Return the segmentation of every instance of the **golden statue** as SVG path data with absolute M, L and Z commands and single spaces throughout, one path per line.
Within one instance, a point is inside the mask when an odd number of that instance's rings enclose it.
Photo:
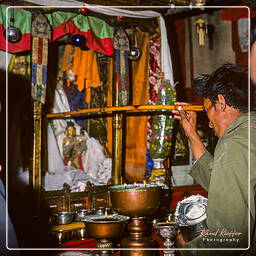
M 67 165 L 75 167 L 76 169 L 85 170 L 83 169 L 82 158 L 82 153 L 87 150 L 86 143 L 86 138 L 83 133 L 83 130 L 81 131 L 81 135 L 76 135 L 76 130 L 73 122 L 68 122 L 67 129 L 66 127 L 65 134 L 66 136 L 63 141 L 63 148 L 64 164 Z

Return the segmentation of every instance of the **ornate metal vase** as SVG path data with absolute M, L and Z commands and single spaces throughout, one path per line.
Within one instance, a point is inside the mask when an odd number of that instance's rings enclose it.
M 154 223 L 153 226 L 159 236 L 165 239 L 164 243 L 163 244 L 166 249 L 164 251 L 164 255 L 167 256 L 175 256 L 174 243 L 172 240 L 179 232 L 179 228 L 176 226 L 174 222 L 157 222 L 159 223 Z

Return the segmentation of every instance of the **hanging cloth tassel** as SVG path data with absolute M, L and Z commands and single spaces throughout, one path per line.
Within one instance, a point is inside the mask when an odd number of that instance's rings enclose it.
M 33 100 L 40 102 L 44 104 L 45 102 L 46 93 L 47 75 L 48 50 L 48 39 L 50 39 L 51 34 L 50 27 L 46 18 L 42 14 L 38 14 L 35 18 L 32 24 L 32 61 L 31 65 L 32 69 L 31 71 L 32 83 L 32 90 L 31 92 Z
M 123 28 L 119 27 L 115 35 L 114 40 L 114 45 L 116 61 L 116 74 L 118 90 L 118 106 L 128 105 L 129 101 L 129 67 L 128 56 L 130 49 L 129 44 L 129 40 Z

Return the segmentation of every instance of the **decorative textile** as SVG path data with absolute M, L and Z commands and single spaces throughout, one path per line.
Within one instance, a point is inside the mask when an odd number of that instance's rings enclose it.
M 112 43 L 113 33 L 114 29 L 103 20 L 96 17 L 80 15 L 74 13 L 60 12 L 54 12 L 52 17 L 48 16 L 46 17 L 50 20 L 50 24 L 56 25 L 56 28 L 54 25 L 53 36 L 53 40 L 56 40 L 61 37 L 67 34 L 79 34 L 83 35 L 86 39 L 86 43 L 87 47 L 91 49 L 106 55 L 113 55 L 113 48 Z
M 32 16 L 30 12 L 25 10 L 23 10 L 16 8 L 9 8 L 8 11 L 9 11 L 8 16 L 9 20 L 6 20 L 6 16 L 7 8 L 8 6 L 1 4 L 0 7 L 0 49 L 8 52 L 15 53 L 20 52 L 31 49 L 31 24 Z M 4 30 L 7 25 L 10 24 L 10 20 L 11 16 L 10 13 L 14 12 L 14 21 L 13 25 L 17 28 L 19 28 L 22 34 L 21 40 L 15 43 L 10 43 L 12 42 L 7 43 L 4 36 Z
M 96 53 L 91 50 L 86 51 L 81 49 L 78 47 L 74 47 L 70 45 L 66 45 L 64 55 L 61 62 L 60 67 L 61 70 L 66 72 L 67 87 L 71 85 L 70 84 L 71 80 L 76 85 L 79 92 L 83 92 L 85 89 L 85 103 L 89 103 L 91 99 L 91 88 L 94 87 L 100 86 L 101 84 L 98 67 Z M 81 95 L 81 93 L 78 94 Z
M 151 38 L 150 43 L 149 57 L 150 61 L 149 70 L 149 91 L 150 97 L 149 104 L 154 104 L 155 99 L 156 97 L 156 93 L 155 89 L 157 85 L 158 76 L 160 71 L 161 71 L 160 68 L 161 63 L 160 62 L 160 55 L 161 57 L 160 49 L 161 47 L 159 35 L 156 35 Z
M 77 75 L 77 78 L 75 82 L 77 85 L 78 90 L 81 91 L 85 89 L 86 93 L 86 97 L 85 99 L 86 103 L 89 103 L 91 98 L 91 87 L 96 87 L 101 85 L 97 61 L 96 54 L 94 51 L 90 50 L 88 51 L 82 50 L 78 47 L 76 47 L 73 58 L 73 67 L 72 69 L 73 73 Z
M 158 84 L 158 77 L 161 70 L 160 69 L 160 55 L 161 57 L 160 50 L 161 48 L 159 35 L 157 34 L 150 39 L 149 56 L 149 104 L 155 104 L 155 102 L 157 95 L 156 89 Z M 150 139 L 152 131 L 152 126 L 150 125 L 150 121 L 153 117 L 149 117 L 148 119 L 147 136 L 147 140 L 148 142 L 147 145 L 148 150 L 150 146 Z
M 171 84 L 174 84 L 173 77 L 173 72 L 170 52 L 167 37 L 167 33 L 164 19 L 159 12 L 146 10 L 147 11 L 139 11 L 134 9 L 132 10 L 126 10 L 122 8 L 106 6 L 98 5 L 99 6 L 94 6 L 74 0 L 27 0 L 27 2 L 36 4 L 37 5 L 51 5 L 63 7 L 64 6 L 78 6 L 85 7 L 94 12 L 100 13 L 105 15 L 116 16 L 120 16 L 136 18 L 148 18 L 159 17 L 160 28 L 161 38 L 161 69 L 165 74 L 165 78 L 171 81 Z
M 107 105 L 108 107 L 112 106 L 112 89 L 114 72 L 113 69 L 113 58 L 109 58 L 108 60 L 108 64 L 107 79 L 108 77 L 107 83 L 108 87 L 107 98 Z M 110 156 L 112 155 L 112 136 L 113 132 L 112 125 L 112 117 L 107 117 L 107 150 Z
M 68 87 L 65 82 L 63 88 L 65 92 L 66 93 L 70 108 L 71 111 L 74 110 L 84 109 L 85 107 L 85 103 L 84 99 L 85 97 L 85 93 L 84 89 L 81 93 L 77 88 L 77 84 L 76 86 L 74 83 L 70 83 L 70 86 Z M 76 123 L 82 127 L 84 126 L 84 120 L 81 120 L 75 119 Z
M 103 20 L 96 17 L 86 16 L 81 14 L 79 15 L 75 13 L 63 12 L 58 11 L 50 14 L 44 14 L 53 29 L 52 34 L 52 42 L 63 36 L 69 34 L 76 34 L 78 33 L 84 36 L 87 40 L 87 46 L 92 50 L 94 50 L 106 55 L 112 55 L 113 53 L 112 41 L 113 35 L 113 28 L 109 25 Z M 32 16 L 30 11 L 28 11 L 16 8 L 14 10 L 14 26 L 20 29 L 22 34 L 21 40 L 16 43 L 7 43 L 3 35 L 4 28 L 6 27 L 6 10 L 7 6 L 2 4 L 0 7 L 0 49 L 5 50 L 14 53 L 30 50 L 31 46 L 31 22 Z M 8 16 L 10 19 L 10 14 Z M 7 22 L 10 24 L 10 21 Z
M 43 56 L 47 56 L 48 50 L 48 44 L 47 39 L 39 38 L 34 37 L 36 38 L 33 38 L 32 55 L 32 77 L 31 75 L 32 83 L 32 97 L 35 101 L 39 101 L 43 103 L 44 105 L 45 101 L 46 92 L 47 74 L 47 58 L 43 58 Z
M 107 85 L 108 77 L 108 60 L 113 59 L 99 53 L 96 53 L 97 57 L 97 63 L 98 61 L 100 79 L 102 83 L 103 84 L 99 87 L 92 88 L 91 93 L 91 97 L 90 108 L 105 107 L 106 107 L 107 103 L 108 83 Z M 106 117 L 102 116 L 94 119 L 88 119 L 85 121 L 89 127 L 89 135 L 94 138 L 99 140 L 99 141 L 105 148 L 105 152 L 108 152 L 106 151 L 107 139 L 107 124 Z
M 128 116 L 126 126 L 126 146 L 125 175 L 126 179 L 132 182 L 136 181 L 137 182 L 145 180 L 146 160 L 147 136 L 147 122 L 148 118 L 145 114 L 145 116 Z M 133 104 L 136 105 L 144 104 L 148 104 L 149 93 L 148 75 L 149 77 L 149 43 L 150 39 L 148 33 L 137 30 L 136 33 L 137 43 L 137 47 L 141 50 L 141 55 L 139 59 L 135 61 L 132 61 L 132 78 Z
M 118 90 L 118 106 L 122 106 L 130 104 L 129 103 L 129 69 L 128 54 L 130 49 L 129 44 L 129 40 L 124 30 L 120 27 L 117 31 L 114 38 L 114 44 L 116 63 L 116 79 Z
M 45 103 L 46 91 L 47 78 L 48 46 L 48 40 L 50 36 L 50 30 L 47 21 L 43 15 L 39 13 L 35 18 L 32 24 L 32 37 L 33 35 L 32 44 L 32 65 L 31 63 L 32 69 L 31 76 L 32 84 L 31 93 L 32 97 L 35 101 L 39 101 L 44 104 Z M 39 28 L 40 25 L 40 30 Z
M 146 167 L 146 144 L 147 116 L 142 116 L 138 117 L 132 116 L 127 117 L 126 130 L 126 152 L 125 177 L 128 181 L 132 182 L 137 181 L 142 181 L 145 179 L 144 174 Z M 149 34 L 147 33 L 138 31 L 136 37 L 137 35 L 137 39 L 138 47 L 141 52 L 141 57 L 136 61 L 132 61 L 132 68 L 133 100 L 133 104 L 139 105 L 140 104 L 148 104 L 148 88 L 149 44 Z M 108 87 L 107 106 L 112 106 L 112 92 L 113 70 L 113 63 L 112 59 L 109 59 L 108 70 Z M 112 118 L 108 116 L 107 121 L 108 141 L 107 146 L 108 151 L 111 156 L 112 150 Z

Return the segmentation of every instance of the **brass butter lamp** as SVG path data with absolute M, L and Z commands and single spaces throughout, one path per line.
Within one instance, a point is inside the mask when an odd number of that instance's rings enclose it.
M 120 237 L 124 229 L 126 223 L 129 218 L 128 216 L 127 216 L 115 214 L 106 215 L 108 214 L 104 215 L 91 215 L 87 216 L 82 220 L 85 224 L 86 229 L 89 235 L 94 238 L 97 239 L 96 247 L 100 249 L 101 249 L 101 255 L 111 255 L 110 247 L 111 248 L 115 247 L 113 245 L 112 239 L 114 239 Z
M 152 251 L 148 250 L 143 250 L 143 248 L 154 248 L 154 243 L 153 239 L 144 235 L 147 230 L 145 222 L 146 217 L 154 214 L 157 210 L 159 206 L 160 202 L 161 186 L 156 184 L 124 184 L 122 185 L 116 185 L 110 187 L 110 196 L 113 210 L 120 214 L 127 215 L 131 217 L 131 221 L 128 225 L 129 237 L 122 238 L 121 244 L 121 248 L 131 248 L 131 250 L 122 250 L 121 254 L 125 256 L 128 255 L 143 255 L 152 255 Z

